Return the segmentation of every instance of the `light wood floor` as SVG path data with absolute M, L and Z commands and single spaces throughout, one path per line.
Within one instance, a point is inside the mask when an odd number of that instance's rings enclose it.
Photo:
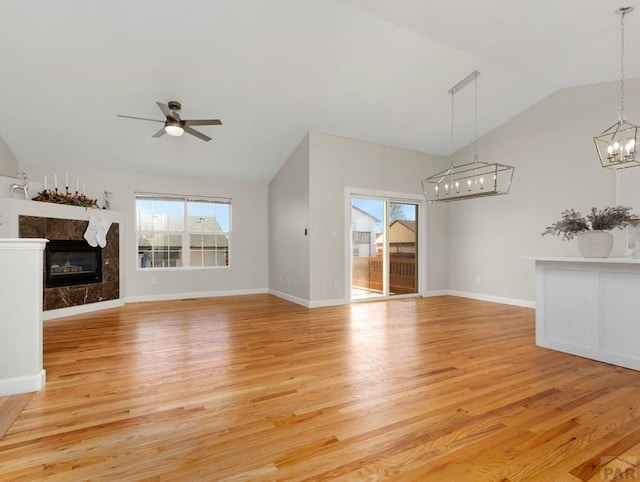
M 452 297 L 397 300 L 309 310 L 268 295 L 131 304 L 121 308 L 45 322 L 44 349 L 47 386 L 35 394 L 0 442 L 0 480 L 95 480 L 418 480 L 422 481 L 501 480 L 577 481 L 582 480 L 640 480 L 636 467 L 640 457 L 640 372 L 534 347 L 534 310 Z

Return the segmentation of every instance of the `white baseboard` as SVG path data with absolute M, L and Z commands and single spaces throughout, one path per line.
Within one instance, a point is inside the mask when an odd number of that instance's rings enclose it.
M 121 297 L 120 299 L 86 304 L 63 308 L 43 311 L 43 320 L 47 320 L 87 313 L 111 308 L 120 307 L 125 304 L 124 300 Z
M 331 299 L 327 300 L 311 301 L 308 306 L 311 308 L 318 308 L 325 307 L 338 306 L 348 304 L 348 301 L 344 299 L 334 299 L 332 301 Z
M 480 300 L 484 301 L 523 307 L 530 308 L 535 308 L 535 301 L 521 300 L 509 298 L 466 292 L 451 290 L 439 290 L 435 291 L 429 291 L 422 295 L 423 297 L 450 296 L 455 296 Z M 317 308 L 343 305 L 349 302 L 343 299 L 311 301 L 305 300 L 279 291 L 270 289 L 269 293 L 273 295 L 286 300 L 308 308 Z
M 448 290 L 446 294 L 453 296 L 468 298 L 484 301 L 510 305 L 529 308 L 535 308 L 535 301 L 523 300 L 487 295 L 475 293 L 458 291 L 454 290 Z
M 152 301 L 176 300 L 180 300 L 194 298 L 220 297 L 227 296 L 236 296 L 256 294 L 265 294 L 269 292 L 266 288 L 262 288 L 258 289 L 241 290 L 219 291 L 203 292 L 181 293 L 176 293 L 152 295 L 136 296 L 126 297 L 126 303 Z
M 0 379 L 0 396 L 5 396 L 26 393 L 40 390 L 46 384 L 46 372 L 43 368 L 39 373 L 33 375 L 3 379 Z
M 216 297 L 229 296 L 236 296 L 254 294 L 263 294 L 268 293 L 268 289 L 256 289 L 254 290 L 243 290 L 204 292 L 186 293 L 178 293 L 129 297 L 122 299 L 99 302 L 52 310 L 43 311 L 43 320 L 48 320 L 63 317 L 87 313 L 112 308 L 124 306 L 125 303 L 152 301 L 175 300 L 194 298 Z
M 256 294 L 264 294 L 268 293 L 296 304 L 309 308 L 316 308 L 345 305 L 349 302 L 344 299 L 335 299 L 312 301 L 306 300 L 272 289 L 260 288 L 260 289 L 181 293 L 139 296 L 134 296 L 123 299 L 113 300 L 45 311 L 43 313 L 43 320 L 47 320 L 80 314 L 122 306 L 126 303 L 152 301 L 175 300 L 194 298 L 251 295 Z M 427 297 L 444 296 L 449 295 L 530 308 L 535 308 L 535 301 L 522 300 L 451 290 L 426 291 L 422 296 Z
M 290 295 L 286 293 L 271 289 L 267 291 L 272 295 L 299 305 L 309 308 L 310 306 L 310 301 Z
M 435 291 L 428 291 L 423 294 L 422 293 L 422 297 L 428 297 L 445 296 L 450 294 L 450 292 L 446 290 L 439 290 Z
M 349 303 L 344 299 L 322 300 L 316 301 L 312 301 L 306 300 L 275 290 L 270 289 L 269 294 L 308 308 L 317 308 L 343 305 Z

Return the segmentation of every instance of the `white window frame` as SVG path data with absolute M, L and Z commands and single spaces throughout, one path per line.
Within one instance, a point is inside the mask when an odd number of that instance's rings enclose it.
M 209 269 L 228 268 L 231 263 L 232 204 L 231 198 L 225 198 L 201 196 L 182 195 L 158 193 L 136 192 L 135 197 L 136 241 L 136 252 L 140 254 L 140 248 L 139 244 L 141 228 L 140 227 L 138 208 L 138 200 L 179 201 L 183 203 L 182 222 L 182 233 L 170 231 L 161 232 L 168 235 L 172 234 L 176 235 L 181 234 L 181 266 L 164 266 L 142 267 L 139 256 L 137 256 L 136 265 L 138 270 L 146 271 L 153 270 L 176 270 Z M 227 236 L 226 263 L 222 265 L 199 266 L 191 266 L 191 234 L 195 234 L 189 231 L 189 203 L 204 203 L 228 205 L 229 213 L 229 223 L 228 230 L 221 233 Z

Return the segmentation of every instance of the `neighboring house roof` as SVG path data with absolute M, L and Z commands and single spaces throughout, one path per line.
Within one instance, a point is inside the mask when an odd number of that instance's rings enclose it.
M 202 235 L 198 234 L 192 234 L 190 237 L 190 248 L 198 248 L 227 249 L 229 244 L 227 235 L 212 235 L 206 234 Z M 139 250 L 151 250 L 152 246 L 149 239 L 141 238 L 138 245 Z M 174 248 L 177 250 L 182 246 L 176 243 L 167 247 Z
M 381 220 L 371 214 L 356 206 L 352 205 L 351 207 L 352 209 L 364 214 L 365 215 L 371 218 L 377 222 L 381 222 Z
M 228 238 L 226 234 L 217 234 L 220 233 L 225 233 L 215 217 L 207 217 L 189 216 L 188 220 L 190 236 L 190 247 L 207 247 L 228 248 Z
M 215 217 L 210 217 L 188 216 L 188 226 L 190 234 L 190 247 L 197 247 L 220 248 L 226 249 L 229 245 L 228 236 L 224 231 Z M 138 245 L 140 249 L 147 247 L 151 248 L 151 241 L 145 237 L 141 237 L 138 241 Z M 155 233 L 151 232 L 146 236 L 158 236 L 162 238 L 160 242 L 165 241 L 162 233 Z M 179 243 L 179 241 L 169 241 L 172 243 Z M 174 246 L 179 248 L 179 245 Z
M 228 248 L 228 239 L 227 235 L 217 234 L 191 234 L 190 239 L 190 247 L 203 247 Z
M 190 232 L 197 232 L 199 231 L 209 233 L 222 233 L 224 232 L 218 221 L 216 217 L 210 217 L 188 216 L 188 226 Z
M 395 220 L 390 226 L 391 228 L 394 224 L 398 223 L 404 226 L 413 232 L 417 231 L 416 230 L 416 223 L 415 221 L 405 220 Z
M 416 222 L 409 220 L 394 220 L 389 227 L 390 244 L 397 244 L 402 243 L 413 242 L 415 241 L 403 240 L 402 237 L 402 228 L 404 228 L 412 233 L 416 233 Z M 382 244 L 384 241 L 384 233 L 378 233 L 376 240 L 376 244 Z

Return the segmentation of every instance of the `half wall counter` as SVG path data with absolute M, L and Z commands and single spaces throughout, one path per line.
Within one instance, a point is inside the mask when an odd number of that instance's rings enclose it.
M 536 266 L 536 345 L 632 369 L 640 370 L 640 258 L 602 258 L 534 257 Z
M 42 271 L 43 255 L 46 239 L 10 239 L 0 238 L 0 263 L 3 275 L 0 281 L 0 396 L 30 392 L 41 389 L 45 385 L 46 374 L 43 367 L 42 284 L 43 275 Z

